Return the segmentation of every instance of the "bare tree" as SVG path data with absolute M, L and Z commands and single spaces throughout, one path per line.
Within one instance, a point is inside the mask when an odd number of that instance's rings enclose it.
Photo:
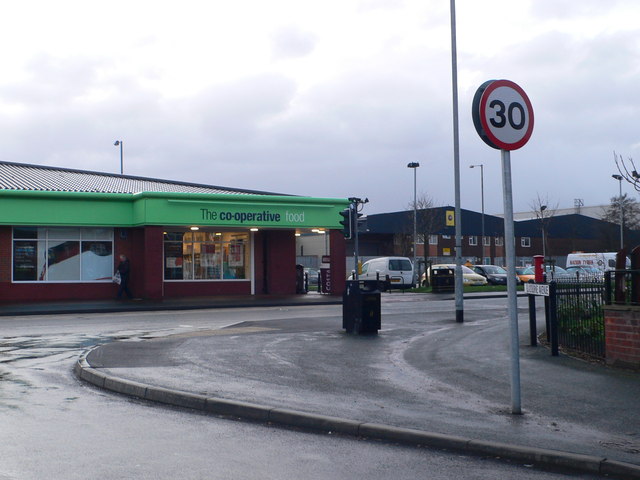
M 638 173 L 637 169 L 634 162 L 630 156 L 626 161 L 621 155 L 618 155 L 614 150 L 614 161 L 619 172 L 623 179 L 629 183 L 633 186 L 635 190 L 640 192 L 640 173 Z
M 551 218 L 555 216 L 558 208 L 558 204 L 557 202 L 552 206 L 549 200 L 548 194 L 542 196 L 537 192 L 536 198 L 530 203 L 530 207 L 536 216 L 540 223 L 542 235 L 543 255 L 545 256 L 550 254 L 548 246 L 548 227 Z
M 627 194 L 623 194 L 622 197 L 618 196 L 612 197 L 610 205 L 604 208 L 600 219 L 606 221 L 619 225 L 622 212 L 622 221 L 623 227 L 635 230 L 640 228 L 640 206 L 635 199 L 628 197 Z

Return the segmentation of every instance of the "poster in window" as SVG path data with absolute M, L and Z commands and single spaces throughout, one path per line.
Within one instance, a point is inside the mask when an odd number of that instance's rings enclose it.
M 16 241 L 14 244 L 14 281 L 32 281 L 37 280 L 37 242 L 29 241 Z
M 202 244 L 201 265 L 203 267 L 215 267 L 215 259 L 216 255 L 215 254 L 216 248 L 215 244 Z
M 182 257 L 167 257 L 166 260 L 166 268 L 181 268 L 183 260 Z
M 244 244 L 229 244 L 229 267 L 240 267 L 244 266 Z

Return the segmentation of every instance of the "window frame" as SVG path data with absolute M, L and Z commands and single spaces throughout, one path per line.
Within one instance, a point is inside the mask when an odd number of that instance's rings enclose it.
M 253 237 L 250 233 L 245 231 L 210 229 L 201 229 L 197 231 L 191 231 L 179 229 L 166 229 L 163 238 L 163 251 L 162 255 L 163 269 L 162 278 L 164 282 L 251 282 L 253 273 L 252 261 L 253 255 L 252 245 Z M 242 266 L 231 265 L 232 246 L 242 245 Z M 195 278 L 197 274 L 201 274 L 203 269 L 212 268 L 217 274 L 217 278 Z M 176 246 L 180 245 L 179 251 L 183 253 L 175 257 L 167 257 L 167 247 L 170 243 Z M 209 260 L 204 258 L 202 248 L 208 246 L 213 246 L 209 255 L 213 255 L 216 259 L 214 264 L 209 265 Z M 171 278 L 167 276 L 169 268 L 182 269 L 182 278 Z M 227 276 L 229 271 L 242 267 L 244 278 L 235 278 Z M 168 267 L 168 258 L 179 259 L 179 267 Z M 234 235 L 241 236 L 243 241 L 227 240 L 223 239 L 225 235 L 230 237 Z M 200 240 L 195 239 L 197 234 L 204 234 L 209 235 L 210 239 Z M 182 240 L 172 239 L 167 240 L 167 236 L 182 235 Z M 190 260 L 185 257 L 185 253 L 190 253 Z M 185 272 L 186 268 L 190 268 L 190 272 Z
M 105 227 L 57 227 L 35 226 L 13 226 L 12 230 L 11 247 L 11 283 L 24 284 L 105 283 L 111 283 L 114 271 L 114 229 Z M 67 253 L 76 249 L 73 243 L 77 243 L 77 252 L 68 258 L 77 257 L 77 278 L 68 278 L 50 279 L 51 267 L 57 263 L 50 263 L 51 258 L 50 251 L 56 247 L 67 244 L 63 249 Z M 102 278 L 92 279 L 84 279 L 83 276 L 90 271 L 87 267 L 88 261 L 83 258 L 85 253 L 93 250 L 83 248 L 88 244 L 107 244 L 110 248 L 110 254 L 104 255 L 110 259 L 105 261 L 109 265 L 108 274 L 105 268 Z M 16 269 L 18 265 L 16 261 L 16 245 L 28 242 L 35 243 L 35 279 L 16 279 Z M 23 231 L 34 230 L 35 237 L 16 237 L 16 231 Z M 46 255 L 46 263 L 39 268 L 38 259 L 42 255 Z M 38 278 L 44 275 L 43 279 Z

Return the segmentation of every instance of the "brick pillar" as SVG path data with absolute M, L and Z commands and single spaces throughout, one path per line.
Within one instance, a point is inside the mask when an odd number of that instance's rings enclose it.
M 291 230 L 272 230 L 265 232 L 267 240 L 265 244 L 266 251 L 264 253 L 266 264 L 267 287 L 266 289 L 268 294 L 295 294 L 296 290 L 296 266 L 295 243 L 295 231 Z
M 618 306 L 612 305 L 604 308 L 605 322 L 606 360 L 607 364 L 638 369 L 640 366 L 640 308 L 633 306 Z
M 346 241 L 341 231 L 339 230 L 330 230 L 330 261 L 331 283 L 331 295 L 342 295 L 345 289 L 346 285 Z
M 163 228 L 158 226 L 145 226 L 143 236 L 142 271 L 136 272 L 136 275 L 141 275 L 143 279 L 142 297 L 146 299 L 159 300 L 163 299 Z

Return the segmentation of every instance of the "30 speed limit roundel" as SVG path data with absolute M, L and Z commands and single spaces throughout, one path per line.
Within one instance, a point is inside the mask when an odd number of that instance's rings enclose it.
M 477 90 L 473 100 L 473 119 L 476 130 L 484 142 L 494 148 L 504 150 L 516 150 L 526 144 L 532 134 L 534 122 L 533 108 L 529 99 L 523 89 L 513 82 L 506 80 L 491 80 L 486 82 Z

